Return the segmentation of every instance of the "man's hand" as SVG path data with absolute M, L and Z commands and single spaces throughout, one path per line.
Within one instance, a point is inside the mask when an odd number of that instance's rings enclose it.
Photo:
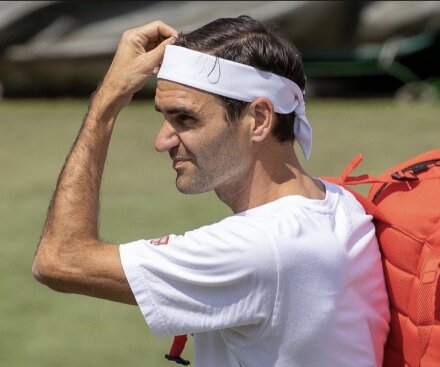
M 105 77 L 100 89 L 106 96 L 119 101 L 118 106 L 122 108 L 129 103 L 134 93 L 140 90 L 145 84 L 149 76 L 155 74 L 163 58 L 165 46 L 174 42 L 177 31 L 160 21 L 155 22 L 136 28 L 125 31 L 120 41 L 112 63 Z

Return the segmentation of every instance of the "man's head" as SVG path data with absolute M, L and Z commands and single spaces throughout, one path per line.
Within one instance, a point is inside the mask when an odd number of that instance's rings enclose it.
M 169 152 L 177 175 L 176 184 L 178 189 L 185 193 L 198 193 L 214 189 L 237 188 L 252 175 L 255 153 L 260 148 L 256 142 L 271 141 L 280 143 L 293 141 L 295 113 L 290 111 L 301 102 L 305 80 L 298 51 L 291 43 L 277 32 L 268 30 L 258 22 L 248 17 L 242 16 L 237 18 L 219 19 L 188 34 L 180 34 L 164 61 L 166 65 L 159 73 L 156 94 L 156 109 L 164 114 L 165 120 L 156 140 L 156 150 Z M 239 96 L 246 91 L 255 79 L 260 83 L 257 90 L 267 90 L 269 78 L 275 77 L 275 89 L 279 98 L 271 99 L 260 96 L 259 92 L 246 101 L 223 97 L 221 93 L 210 90 L 205 79 L 200 81 L 208 88 L 198 88 L 194 81 L 207 71 L 210 76 L 211 62 L 217 65 L 219 73 L 226 76 L 226 86 L 233 82 L 232 74 L 238 72 L 234 68 L 241 67 L 235 88 L 240 90 Z M 288 108 L 282 107 L 285 114 L 275 113 L 275 109 L 279 110 L 279 100 L 286 100 L 286 95 Z M 241 83 L 243 67 L 251 71 L 246 83 Z M 291 93 L 284 93 L 286 84 L 294 89 L 294 94 L 301 97 L 295 98 Z M 227 73 L 228 60 L 233 61 L 231 74 Z M 287 78 L 283 82 L 278 75 Z M 216 62 L 222 58 L 221 65 Z
M 295 82 L 301 90 L 305 89 L 306 80 L 303 70 L 300 53 L 289 39 L 276 29 L 266 27 L 259 22 L 247 16 L 240 16 L 236 18 L 220 18 L 189 33 L 180 33 L 174 45 L 183 47 L 247 65 L 282 76 Z M 272 131 L 275 137 L 281 142 L 295 139 L 293 130 L 295 115 L 295 111 L 288 114 L 276 114 L 276 124 Z M 247 103 L 227 97 L 218 96 L 223 101 L 227 121 L 236 122 L 240 117 Z

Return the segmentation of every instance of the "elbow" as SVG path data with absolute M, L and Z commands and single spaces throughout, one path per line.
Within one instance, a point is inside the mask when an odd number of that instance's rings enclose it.
M 37 254 L 34 259 L 32 266 L 32 273 L 35 279 L 39 282 L 45 285 L 49 285 L 51 281 L 51 278 L 48 264 L 43 262 L 42 257 L 42 256 L 37 253 Z
M 42 263 L 40 258 L 39 258 L 37 254 L 34 259 L 34 261 L 32 265 L 32 273 L 35 279 L 39 282 L 45 285 L 46 285 L 50 282 L 50 278 L 47 269 L 47 265 Z
M 44 246 L 40 246 L 37 252 L 34 259 L 32 266 L 32 273 L 35 279 L 39 282 L 53 290 L 58 292 L 69 293 L 68 289 L 66 288 L 65 275 L 65 267 L 59 257 L 53 254 L 48 253 L 44 250 Z

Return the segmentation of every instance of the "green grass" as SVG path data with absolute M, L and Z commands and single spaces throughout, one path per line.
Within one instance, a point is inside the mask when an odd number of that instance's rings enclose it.
M 22 367 L 79 366 L 170 366 L 163 358 L 171 339 L 157 339 L 152 336 L 137 308 L 75 295 L 58 294 L 38 284 L 31 276 L 31 265 L 48 204 L 60 169 L 73 141 L 87 107 L 87 101 L 77 100 L 0 101 L 0 231 L 2 238 L 0 249 L 0 366 Z M 218 220 L 231 212 L 212 195 L 186 196 L 179 194 L 174 188 L 174 174 L 167 155 L 154 152 L 153 142 L 161 121 L 149 102 L 136 101 L 121 114 L 115 129 L 103 182 L 101 214 L 101 236 L 107 240 L 117 243 L 163 235 L 172 232 L 177 233 Z M 308 117 L 314 129 L 314 146 L 311 160 L 304 165 L 312 175 L 338 175 L 356 153 L 363 152 L 366 160 L 357 171 L 378 173 L 393 164 L 430 149 L 439 147 L 440 127 L 440 106 L 429 104 L 400 105 L 390 100 L 311 100 L 308 104 Z M 191 354 L 191 344 L 186 356 Z

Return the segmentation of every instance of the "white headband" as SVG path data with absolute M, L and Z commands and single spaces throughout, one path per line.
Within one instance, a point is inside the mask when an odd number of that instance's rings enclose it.
M 275 112 L 282 114 L 287 114 L 295 111 L 296 115 L 294 127 L 295 138 L 298 142 L 306 158 L 309 158 L 311 150 L 312 131 L 305 114 L 305 106 L 302 92 L 296 83 L 286 78 L 272 73 L 259 70 L 253 67 L 174 45 L 168 45 L 165 50 L 165 54 L 157 78 L 164 79 L 182 84 L 219 95 L 247 102 L 251 102 L 258 97 L 266 97 L 273 103 Z

